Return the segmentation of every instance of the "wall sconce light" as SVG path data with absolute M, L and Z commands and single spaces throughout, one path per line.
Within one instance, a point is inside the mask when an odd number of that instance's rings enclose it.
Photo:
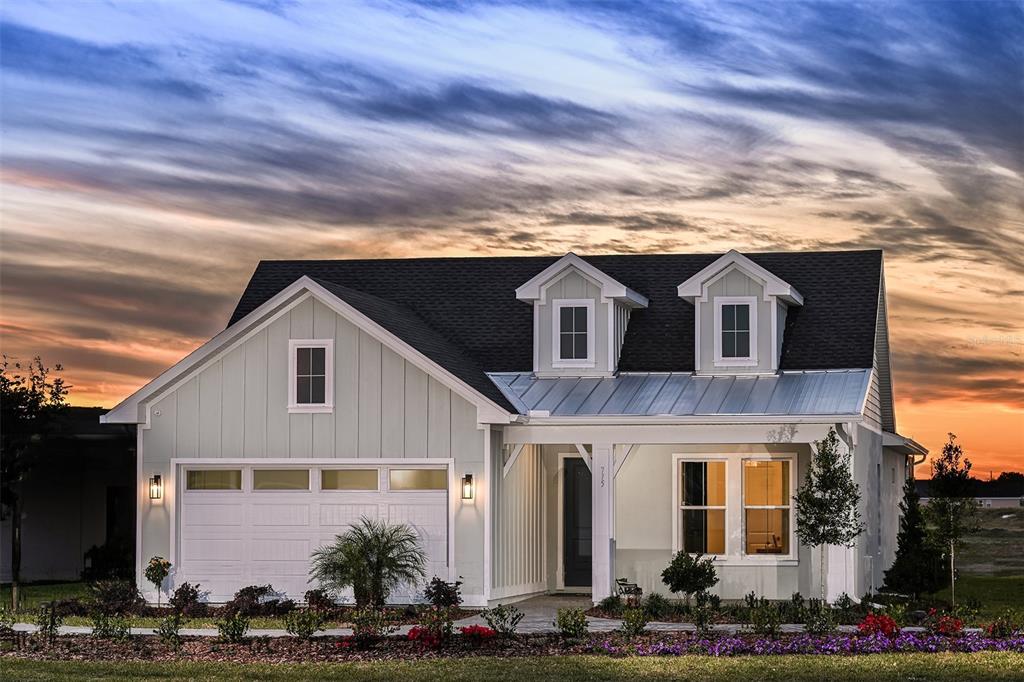
M 150 499 L 161 499 L 163 492 L 163 485 L 161 475 L 157 474 L 149 479 L 149 495 Z
M 473 474 L 465 474 L 462 478 L 462 491 L 461 496 L 463 500 L 473 500 L 474 490 Z

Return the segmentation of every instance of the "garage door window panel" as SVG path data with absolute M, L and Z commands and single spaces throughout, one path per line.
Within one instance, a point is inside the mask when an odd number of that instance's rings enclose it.
M 447 490 L 448 484 L 448 475 L 446 469 L 389 469 L 389 490 L 394 491 L 416 491 Z
M 309 491 L 309 469 L 253 469 L 253 490 L 260 491 L 276 490 L 281 491 Z
M 350 491 L 354 492 L 363 491 L 375 492 L 379 490 L 379 471 L 375 469 L 326 469 L 321 471 L 321 490 L 328 491 Z
M 191 491 L 242 491 L 242 469 L 191 469 L 186 471 L 186 490 Z

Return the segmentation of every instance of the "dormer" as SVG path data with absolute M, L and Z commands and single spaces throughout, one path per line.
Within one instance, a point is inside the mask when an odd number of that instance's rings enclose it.
M 695 371 L 700 374 L 775 373 L 779 367 L 787 312 L 790 307 L 803 305 L 803 296 L 790 284 L 735 250 L 730 251 L 678 286 L 678 295 L 694 304 L 695 326 Z
M 573 253 L 569 253 L 515 290 L 517 299 L 532 304 L 534 310 L 533 371 L 538 376 L 609 376 L 615 373 L 630 314 L 633 309 L 647 307 L 648 299 L 627 287 Z

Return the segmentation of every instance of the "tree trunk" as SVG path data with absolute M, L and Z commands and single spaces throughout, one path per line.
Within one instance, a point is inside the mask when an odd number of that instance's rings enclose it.
M 20 579 L 21 557 L 21 515 L 19 502 L 17 496 L 12 496 L 11 507 L 12 516 L 11 529 L 11 606 L 13 611 L 17 611 L 20 603 Z
M 823 603 L 825 602 L 825 576 L 826 572 L 825 567 L 826 549 L 826 545 L 823 543 L 820 547 L 820 598 Z
M 951 588 L 951 601 L 952 607 L 956 607 L 955 596 L 955 551 L 954 544 L 951 540 L 950 545 L 950 566 Z

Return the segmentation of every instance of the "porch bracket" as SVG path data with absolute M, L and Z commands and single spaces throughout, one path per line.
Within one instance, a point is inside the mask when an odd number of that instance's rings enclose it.
M 526 444 L 524 443 L 517 443 L 514 447 L 508 459 L 504 464 L 502 478 L 508 477 L 507 476 L 521 454 Z
M 576 442 L 575 446 L 579 454 L 584 461 L 588 468 L 593 472 L 593 468 L 591 459 L 591 455 L 583 444 L 577 443 Z
M 620 457 L 614 465 L 613 478 L 617 477 L 621 468 L 636 446 L 636 444 L 622 444 L 623 449 Z

